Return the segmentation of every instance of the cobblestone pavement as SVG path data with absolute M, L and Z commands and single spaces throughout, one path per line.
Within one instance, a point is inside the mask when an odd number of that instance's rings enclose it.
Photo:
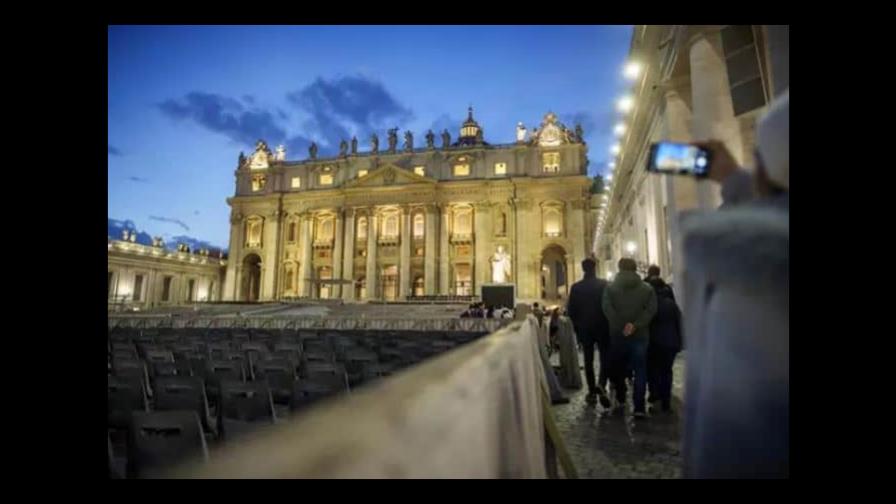
M 650 419 L 635 421 L 631 415 L 631 392 L 625 414 L 611 414 L 599 404 L 589 405 L 585 400 L 587 388 L 565 391 L 570 403 L 552 406 L 555 418 L 580 478 L 613 479 L 646 478 L 679 478 L 681 473 L 680 466 L 680 416 L 684 375 L 684 357 L 680 352 L 673 367 L 674 376 L 672 414 L 664 414 L 658 408 L 649 412 Z M 553 364 L 558 365 L 556 353 L 551 359 Z M 579 359 L 580 367 L 583 360 L 580 352 Z M 581 381 L 585 385 L 584 370 Z

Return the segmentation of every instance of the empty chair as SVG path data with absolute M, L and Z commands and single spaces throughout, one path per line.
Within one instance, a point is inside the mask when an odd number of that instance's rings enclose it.
M 128 427 L 133 412 L 139 412 L 148 411 L 148 401 L 143 381 L 138 376 L 122 376 L 108 375 L 107 380 L 107 392 L 108 426 L 112 428 L 123 429 Z
M 147 349 L 145 352 L 146 362 L 169 362 L 174 363 L 175 359 L 173 354 L 170 350 L 164 349 Z
M 273 358 L 265 360 L 259 361 L 254 364 L 255 370 L 254 375 L 258 380 L 266 380 L 270 388 L 272 397 L 274 402 L 284 404 L 288 404 L 292 395 L 296 377 L 296 368 L 294 363 L 287 359 L 277 358 Z
M 377 363 L 379 358 L 374 351 L 358 347 L 346 349 L 345 360 L 345 366 L 348 380 L 350 385 L 362 382 L 365 378 L 363 371 L 364 364 Z
M 334 362 L 335 358 L 334 352 L 331 349 L 320 344 L 314 344 L 309 346 L 305 346 L 303 350 L 302 359 L 309 361 Z
M 112 374 L 116 376 L 125 377 L 135 377 L 140 379 L 147 391 L 151 395 L 149 387 L 149 380 L 148 371 L 144 362 L 139 360 L 127 359 L 113 359 L 112 364 Z
M 153 383 L 155 383 L 159 377 L 172 376 L 178 376 L 180 370 L 175 362 L 163 361 L 150 362 L 151 373 L 153 378 Z
M 204 381 L 202 378 L 189 376 L 168 376 L 158 378 L 156 382 L 155 410 L 160 411 L 194 410 L 206 431 L 213 431 Z
M 136 350 L 137 349 L 119 348 L 112 348 L 111 355 L 114 360 L 139 360 L 140 358 Z
M 220 405 L 218 417 L 218 431 L 221 439 L 231 439 L 266 425 L 272 425 L 276 419 L 270 389 L 266 381 L 243 382 L 231 380 L 223 380 L 220 387 Z
M 295 386 L 290 404 L 290 411 L 296 411 L 301 410 L 325 398 L 348 392 L 345 382 L 335 375 L 320 375 L 310 379 L 303 379 L 298 381 Z
M 220 383 L 224 380 L 245 381 L 245 373 L 242 361 L 220 360 L 211 360 L 206 363 L 205 378 L 208 397 L 217 405 L 220 392 Z
M 184 411 L 160 411 L 134 414 L 129 428 L 128 445 L 127 468 L 128 477 L 134 478 L 162 476 L 163 471 L 192 458 L 207 460 L 208 454 L 202 427 L 195 411 L 187 410 Z

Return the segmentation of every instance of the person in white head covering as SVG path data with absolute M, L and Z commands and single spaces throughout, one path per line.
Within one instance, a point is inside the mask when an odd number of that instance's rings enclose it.
M 731 207 L 749 202 L 762 205 L 769 205 L 785 210 L 789 210 L 789 89 L 783 92 L 772 104 L 757 126 L 756 167 L 754 174 L 740 168 L 728 149 L 721 141 L 713 140 L 693 143 L 710 151 L 712 157 L 709 178 L 722 184 L 723 207 Z

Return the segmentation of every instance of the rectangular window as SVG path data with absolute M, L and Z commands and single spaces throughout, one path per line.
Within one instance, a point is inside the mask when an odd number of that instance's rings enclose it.
M 728 25 L 721 30 L 721 36 L 734 112 L 736 116 L 763 106 L 767 103 L 758 52 L 752 25 Z
M 418 166 L 414 167 L 414 173 L 417 175 L 421 176 L 425 176 L 425 167 L 423 166 Z
M 360 178 L 365 176 L 368 174 L 368 170 L 366 169 L 360 169 L 358 172 L 358 178 Z
M 264 187 L 266 182 L 266 177 L 260 174 L 252 176 L 252 191 L 255 192 L 261 191 Z
M 165 276 L 163 280 L 162 301 L 166 302 L 170 300 L 170 293 L 173 277 L 169 276 Z
M 291 178 L 291 187 L 295 189 L 296 188 L 300 188 L 301 186 L 301 177 L 296 176 Z
M 188 282 L 186 296 L 186 300 L 189 301 L 193 301 L 193 296 L 195 284 L 195 280 L 191 278 Z
M 502 175 L 506 174 L 506 163 L 501 162 L 503 163 L 496 163 L 494 166 L 494 171 L 495 175 Z
M 288 225 L 287 242 L 288 242 L 292 243 L 296 241 L 296 233 L 297 223 L 295 222 L 290 222 Z
M 331 174 L 320 174 L 320 185 L 325 186 L 332 185 L 333 183 L 333 175 Z
M 453 166 L 453 176 L 468 176 L 470 173 L 470 168 L 469 164 L 458 164 Z
M 136 275 L 135 278 L 133 291 L 133 295 L 132 299 L 135 301 L 140 301 L 142 297 L 143 282 L 144 276 L 142 275 Z

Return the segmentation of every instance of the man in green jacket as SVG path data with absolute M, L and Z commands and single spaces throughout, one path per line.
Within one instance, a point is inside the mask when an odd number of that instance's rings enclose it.
M 645 400 L 647 375 L 646 364 L 646 355 L 649 338 L 649 325 L 657 310 L 657 299 L 653 288 L 642 280 L 636 272 L 636 262 L 630 258 L 621 258 L 618 263 L 619 271 L 613 281 L 604 291 L 602 298 L 602 308 L 609 323 L 611 364 L 610 379 L 615 389 L 618 406 L 624 407 L 626 395 L 625 379 L 629 369 L 633 369 L 635 374 L 633 400 L 635 418 L 646 418 Z

